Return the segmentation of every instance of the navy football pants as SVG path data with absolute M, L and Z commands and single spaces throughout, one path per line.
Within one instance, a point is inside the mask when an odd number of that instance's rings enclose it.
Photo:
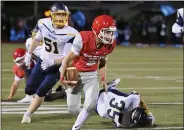
M 43 60 L 39 59 L 32 71 L 27 81 L 27 84 L 25 89 L 25 93 L 29 95 L 32 95 L 36 93 L 39 97 L 44 97 L 50 89 L 52 89 L 53 86 L 58 82 L 60 75 L 59 69 L 60 65 L 56 65 L 49 67 L 45 70 L 42 70 L 41 65 L 41 61 Z

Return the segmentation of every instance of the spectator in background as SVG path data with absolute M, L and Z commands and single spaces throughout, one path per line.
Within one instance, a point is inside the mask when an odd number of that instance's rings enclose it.
M 25 20 L 21 18 L 20 18 L 17 23 L 17 39 L 21 41 L 22 40 L 27 40 L 25 39 L 29 36 L 25 35 L 27 34 L 26 30 L 27 32 L 26 24 Z
M 15 27 L 14 22 L 12 22 L 10 32 L 10 41 L 22 41 L 26 40 L 29 35 L 30 30 L 29 30 L 25 20 L 21 18 L 19 18 L 16 24 L 16 25 Z
M 167 34 L 167 25 L 166 25 L 164 20 L 160 20 L 162 21 L 158 24 L 157 28 L 158 42 L 159 46 L 162 47 L 166 46 Z
M 121 20 L 117 21 L 117 27 L 118 37 L 118 41 L 121 45 L 122 44 L 124 40 L 124 36 L 123 31 L 125 27 L 125 23 L 124 19 L 119 19 Z
M 86 18 L 83 12 L 79 11 L 76 12 L 71 15 L 71 18 L 73 22 L 75 29 L 77 29 L 79 31 L 83 30 L 85 26 L 86 22 Z
M 144 16 L 139 22 L 137 25 L 138 29 L 139 43 L 137 43 L 137 46 L 142 47 L 144 43 L 145 44 L 148 43 L 149 39 L 148 38 L 148 24 L 147 20 L 145 20 Z
M 10 27 L 11 25 L 9 32 L 10 32 L 9 39 L 11 41 L 17 41 L 17 36 L 15 26 L 15 22 L 13 18 L 10 18 Z
M 10 27 L 9 19 L 8 18 L 6 14 L 2 12 L 1 19 L 2 20 L 1 23 L 1 33 L 2 31 L 1 35 L 2 33 L 1 37 L 2 35 L 1 39 L 4 40 L 8 40 L 9 33 Z
M 147 43 L 150 47 L 151 45 L 151 44 L 156 42 L 157 36 L 157 30 L 156 23 L 155 23 L 153 18 L 151 16 L 148 22 L 148 42 Z
M 129 27 L 128 23 L 126 23 L 123 30 L 122 31 L 120 30 L 119 34 L 121 34 L 119 37 L 120 40 L 121 38 L 120 45 L 129 46 L 130 44 L 131 30 L 130 25 Z

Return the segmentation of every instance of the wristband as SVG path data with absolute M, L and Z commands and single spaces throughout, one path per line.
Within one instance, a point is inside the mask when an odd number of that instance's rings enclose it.
M 103 76 L 101 79 L 101 81 L 105 81 L 105 77 Z
M 63 81 L 64 79 L 64 77 L 62 75 L 60 78 L 60 81 Z

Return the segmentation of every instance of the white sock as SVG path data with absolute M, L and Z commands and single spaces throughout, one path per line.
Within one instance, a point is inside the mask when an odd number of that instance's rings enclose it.
M 27 112 L 24 113 L 24 116 L 29 116 L 30 118 L 31 114 L 31 113 L 27 111 Z
M 26 95 L 26 98 L 32 98 L 33 95 Z
M 78 130 L 82 125 L 88 117 L 90 113 L 88 112 L 83 108 L 79 114 L 75 123 L 72 128 L 72 130 Z

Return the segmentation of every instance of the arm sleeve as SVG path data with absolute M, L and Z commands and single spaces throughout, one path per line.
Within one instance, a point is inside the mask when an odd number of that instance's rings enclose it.
M 184 28 L 183 30 L 184 27 L 179 26 L 176 22 L 172 27 L 172 32 L 175 33 L 179 33 L 183 32 Z
M 15 75 L 14 80 L 19 81 L 23 78 L 21 78 Z
M 71 50 L 72 44 L 70 43 L 66 43 L 64 47 L 64 51 L 63 55 L 66 56 Z
M 43 37 L 40 30 L 39 30 L 36 35 L 35 37 L 37 41 L 41 42 L 43 38 Z
M 26 41 L 25 45 L 27 50 L 28 51 L 32 41 L 32 38 L 28 38 Z
M 78 33 L 75 38 L 73 42 L 71 50 L 75 55 L 79 55 L 83 45 L 82 38 L 80 34 Z

